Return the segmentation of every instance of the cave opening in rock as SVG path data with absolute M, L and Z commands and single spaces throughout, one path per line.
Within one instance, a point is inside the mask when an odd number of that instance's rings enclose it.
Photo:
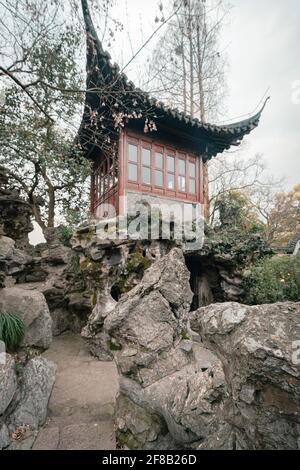
M 119 301 L 122 294 L 119 284 L 114 284 L 111 288 L 111 289 L 110 293 L 113 299 L 117 302 Z
M 185 258 L 187 267 L 191 273 L 190 280 L 190 284 L 193 294 L 193 299 L 191 305 L 191 312 L 201 307 L 209 305 L 213 303 L 220 302 L 224 300 L 222 295 L 221 280 L 218 270 L 209 258 L 201 257 L 193 255 L 187 255 Z

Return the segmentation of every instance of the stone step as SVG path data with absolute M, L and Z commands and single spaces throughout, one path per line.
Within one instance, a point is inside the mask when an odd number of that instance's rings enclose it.
M 63 418 L 72 417 L 73 415 L 86 416 L 88 420 L 89 417 L 93 418 L 95 416 L 97 421 L 103 421 L 111 419 L 114 415 L 115 407 L 115 403 L 100 404 L 98 403 L 92 403 L 81 405 L 77 402 L 69 401 L 62 403 L 58 403 L 54 401 L 50 401 L 48 412 L 50 418 L 63 417 Z
M 110 450 L 115 449 L 116 444 L 115 443 L 114 426 L 112 421 L 100 421 L 80 422 L 81 416 L 72 416 L 72 419 L 56 419 L 49 425 L 41 429 L 33 446 L 32 450 Z
M 53 427 L 49 428 L 41 428 L 39 432 L 32 448 L 32 450 L 57 450 L 58 448 L 60 438 L 60 434 L 59 427 Z

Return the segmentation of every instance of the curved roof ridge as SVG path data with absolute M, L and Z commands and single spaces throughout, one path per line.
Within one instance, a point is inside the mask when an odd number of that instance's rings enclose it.
M 268 96 L 265 100 L 262 106 L 258 112 L 254 115 L 249 117 L 249 118 L 239 121 L 229 124 L 219 125 L 216 127 L 228 129 L 232 128 L 248 126 L 249 124 L 254 123 L 260 119 L 262 113 L 265 108 L 268 101 L 269 99 L 270 101 L 270 96 Z

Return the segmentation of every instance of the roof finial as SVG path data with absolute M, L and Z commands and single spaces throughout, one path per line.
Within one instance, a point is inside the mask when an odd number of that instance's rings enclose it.
M 260 111 L 259 110 L 260 115 L 264 109 L 265 108 L 267 103 L 271 98 L 271 96 L 268 96 L 265 100 L 263 105 Z

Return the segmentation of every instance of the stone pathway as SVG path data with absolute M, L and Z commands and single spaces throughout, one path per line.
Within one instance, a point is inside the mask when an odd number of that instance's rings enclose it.
M 43 355 L 57 364 L 56 380 L 49 403 L 49 409 L 47 421 L 39 433 L 32 450 L 107 450 L 115 448 L 115 442 L 113 418 L 115 399 L 118 388 L 118 376 L 114 362 L 101 362 L 91 356 L 88 351 L 82 338 L 78 335 L 68 332 L 54 339 L 52 345 Z

